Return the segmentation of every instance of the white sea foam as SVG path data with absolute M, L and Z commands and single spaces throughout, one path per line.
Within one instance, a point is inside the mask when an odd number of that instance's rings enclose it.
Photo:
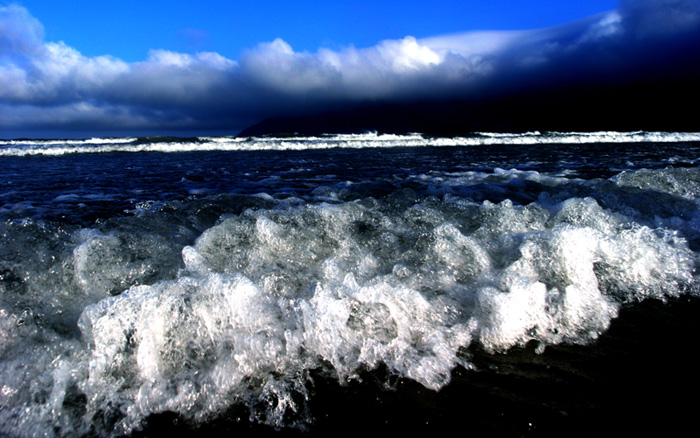
M 700 141 L 700 133 L 692 132 L 607 132 L 578 133 L 554 132 L 550 133 L 530 132 L 520 134 L 504 133 L 478 133 L 473 136 L 445 138 L 437 137 L 425 137 L 419 134 L 402 135 L 369 133 L 365 134 L 346 134 L 322 136 L 282 138 L 278 137 L 252 137 L 248 138 L 228 137 L 201 137 L 198 142 L 188 141 L 181 142 L 175 141 L 139 141 L 133 138 L 115 139 L 111 138 L 80 140 L 0 140 L 0 156 L 64 155 L 86 153 L 114 153 L 214 151 L 302 150 L 341 148 L 376 148 L 437 146 L 524 145 L 539 144 L 589 144 L 593 143 L 690 142 Z
M 56 228 L 29 220 L 5 222 L 0 230 L 5 242 L 0 251 L 0 433 L 12 436 L 121 435 L 136 430 L 150 414 L 171 411 L 192 422 L 206 421 L 240 402 L 249 407 L 252 420 L 282 427 L 308 419 L 304 406 L 311 370 L 323 370 L 341 381 L 356 379 L 363 370 L 384 366 L 393 374 L 412 379 L 433 390 L 446 386 L 456 365 L 472 367 L 463 349 L 476 345 L 495 353 L 534 342 L 540 351 L 558 343 L 587 344 L 601 335 L 627 303 L 650 298 L 660 299 L 696 292 L 697 256 L 683 236 L 697 236 L 700 230 L 697 212 L 698 169 L 670 169 L 623 172 L 611 180 L 587 182 L 515 170 L 497 169 L 492 173 L 466 172 L 441 175 L 441 183 L 425 198 L 405 188 L 381 199 L 365 198 L 342 203 L 335 187 L 319 187 L 314 194 L 334 201 L 309 203 L 297 198 L 280 200 L 263 193 L 254 198 L 272 204 L 221 217 L 200 234 L 161 217 L 158 208 L 139 207 L 134 215 L 93 230 L 66 226 Z M 539 201 L 521 205 L 509 200 L 476 202 L 459 196 L 461 187 L 483 183 L 540 184 Z M 600 199 L 577 195 L 588 184 Z M 431 175 L 415 175 L 415 179 L 430 185 Z
M 381 199 L 368 198 L 333 204 L 263 198 L 278 205 L 225 216 L 187 245 L 176 245 L 171 227 L 150 209 L 109 229 L 52 229 L 29 221 L 4 223 L 2 232 L 15 242 L 3 248 L 0 312 L 0 433 L 22 436 L 120 435 L 136 430 L 149 415 L 170 410 L 191 421 L 204 421 L 225 411 L 234 402 L 248 405 L 253 420 L 277 426 L 288 425 L 290 411 L 302 422 L 310 370 L 325 369 L 341 381 L 357 378 L 362 370 L 385 366 L 393 374 L 414 380 L 433 390 L 446 386 L 456 365 L 470 367 L 469 357 L 460 351 L 474 344 L 496 353 L 532 342 L 541 350 L 560 342 L 586 344 L 604 332 L 626 302 L 695 293 L 696 254 L 677 230 L 699 230 L 695 216 L 684 214 L 664 219 L 676 228 L 639 222 L 635 208 L 612 210 L 591 197 L 569 196 L 567 180 L 530 172 L 500 170 L 492 174 L 455 175 L 445 185 L 461 186 L 465 181 L 535 181 L 552 188 L 552 195 L 522 206 L 511 201 L 475 202 L 450 194 L 423 198 L 406 189 Z M 697 169 L 679 178 L 680 169 L 628 173 L 598 185 L 610 196 L 627 205 L 635 187 L 652 187 L 659 196 L 673 194 L 695 203 Z M 332 187 L 322 192 L 335 200 Z

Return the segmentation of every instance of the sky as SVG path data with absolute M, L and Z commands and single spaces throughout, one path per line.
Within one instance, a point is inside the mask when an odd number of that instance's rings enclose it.
M 117 2 L 24 0 L 15 2 L 0 0 L 0 138 L 33 137 L 84 137 L 104 135 L 231 135 L 266 118 L 333 111 L 365 105 L 457 100 L 483 102 L 526 90 L 607 85 L 654 80 L 655 86 L 663 82 L 692 81 L 686 67 L 696 65 L 700 54 L 700 0 L 597 0 L 570 2 L 544 0 L 462 1 L 272 1 L 124 1 Z
M 188 53 L 211 50 L 231 59 L 237 59 L 244 50 L 254 48 L 257 44 L 281 38 L 298 51 L 315 51 L 321 47 L 337 49 L 352 45 L 359 48 L 372 46 L 385 39 L 400 39 L 409 35 L 420 38 L 471 30 L 515 30 L 539 28 L 560 24 L 616 8 L 617 0 L 598 0 L 567 2 L 552 0 L 504 0 L 491 2 L 455 0 L 332 1 L 316 0 L 281 1 L 273 0 L 220 1 L 202 0 L 195 2 L 188 0 L 124 0 L 117 2 L 98 2 L 86 0 L 76 0 L 58 3 L 44 0 L 25 0 L 15 4 L 23 6 L 43 24 L 46 41 L 63 41 L 86 56 L 111 55 L 128 62 L 142 61 L 152 48 Z

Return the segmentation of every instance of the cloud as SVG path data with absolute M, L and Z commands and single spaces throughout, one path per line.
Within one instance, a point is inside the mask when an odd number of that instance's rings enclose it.
M 411 37 L 382 41 L 371 47 L 298 52 L 282 39 L 259 44 L 234 61 L 212 52 L 189 54 L 153 49 L 144 61 L 128 63 L 111 56 L 87 57 L 62 42 L 45 42 L 42 25 L 24 8 L 14 4 L 0 9 L 0 129 L 63 129 L 77 131 L 84 128 L 111 130 L 134 129 L 158 131 L 223 129 L 234 132 L 264 118 L 352 106 L 360 104 L 494 98 L 534 87 L 569 87 L 642 80 L 640 71 L 669 79 L 675 74 L 670 67 L 682 67 L 699 56 L 700 2 L 679 0 L 623 0 L 617 10 L 551 28 L 519 31 L 480 31 L 418 39 Z
M 672 36 L 678 32 L 695 31 L 700 23 L 700 2 L 693 0 L 621 0 L 619 10 L 626 23 L 627 30 L 635 37 L 664 36 Z
M 0 8 L 0 56 L 7 57 L 14 57 L 30 56 L 41 51 L 44 37 L 43 27 L 38 20 L 33 17 L 26 9 L 16 5 L 9 6 Z

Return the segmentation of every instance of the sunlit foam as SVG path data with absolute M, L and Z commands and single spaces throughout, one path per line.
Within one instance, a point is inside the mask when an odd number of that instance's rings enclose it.
M 645 218 L 635 207 L 634 188 L 653 185 L 655 197 L 675 192 L 692 202 L 695 183 L 670 169 L 635 173 L 597 184 L 626 208 L 605 208 L 597 198 L 570 196 L 583 182 L 513 170 L 443 176 L 456 186 L 468 181 L 537 181 L 556 189 L 539 201 L 521 205 L 510 200 L 474 202 L 455 195 L 421 197 L 411 190 L 400 190 L 380 199 L 368 198 L 332 203 L 279 200 L 264 194 L 254 198 L 269 204 L 223 216 L 193 240 L 177 245 L 157 209 L 142 208 L 137 215 L 125 217 L 113 227 L 56 229 L 30 221 L 6 221 L 1 232 L 12 242 L 3 247 L 0 317 L 0 416 L 3 433 L 31 436 L 58 426 L 63 434 L 121 435 L 137 430 L 149 415 L 168 411 L 194 422 L 208 421 L 238 403 L 248 406 L 252 420 L 276 426 L 288 425 L 290 411 L 298 421 L 311 421 L 304 407 L 311 371 L 319 369 L 342 382 L 358 378 L 363 370 L 385 367 L 390 374 L 408 378 L 436 391 L 448 384 L 455 366 L 472 366 L 464 350 L 474 345 L 496 353 L 533 343 L 539 351 L 560 343 L 586 344 L 600 337 L 627 302 L 694 293 L 696 256 L 682 235 L 663 226 L 664 220 L 691 234 L 700 222 L 691 214 Z

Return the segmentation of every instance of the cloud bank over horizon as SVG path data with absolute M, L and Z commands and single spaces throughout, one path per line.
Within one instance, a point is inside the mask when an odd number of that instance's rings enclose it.
M 0 137 L 60 132 L 73 136 L 138 132 L 167 135 L 183 132 L 236 132 L 265 118 L 309 114 L 363 105 L 469 100 L 479 102 L 529 90 L 616 86 L 636 81 L 659 83 L 695 80 L 700 56 L 700 2 L 696 0 L 622 0 L 618 9 L 554 27 L 519 31 L 476 31 L 418 39 L 408 35 L 404 39 L 382 41 L 368 48 L 347 47 L 337 50 L 321 48 L 314 52 L 296 51 L 281 38 L 256 45 L 234 61 L 211 51 L 192 54 L 153 49 L 144 61 L 127 63 L 111 55 L 88 57 L 62 42 L 45 41 L 43 25 L 26 9 L 15 4 L 0 8 Z

